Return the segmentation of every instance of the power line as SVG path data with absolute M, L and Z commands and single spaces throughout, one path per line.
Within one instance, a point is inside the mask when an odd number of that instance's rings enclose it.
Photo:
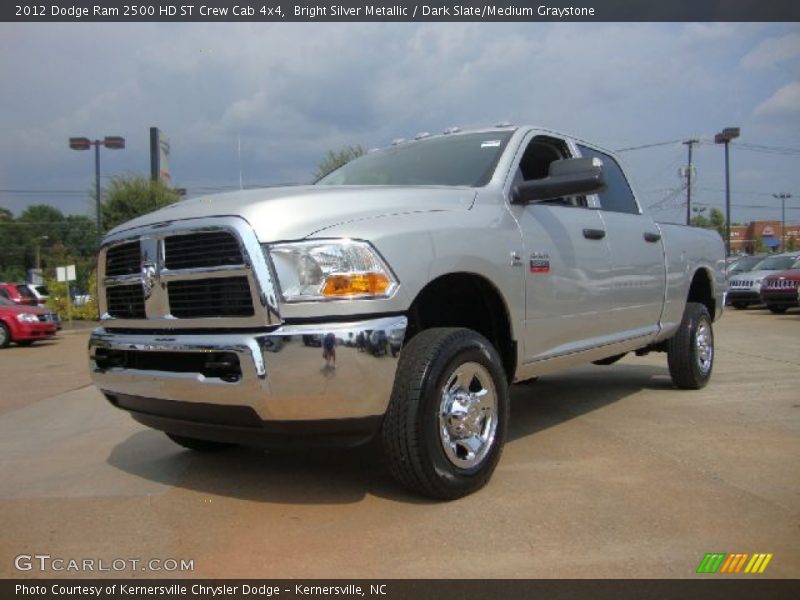
M 670 145 L 677 144 L 681 143 L 682 140 L 674 140 L 670 141 L 660 142 L 655 143 L 637 146 L 624 148 L 614 151 L 618 153 L 624 152 L 638 150 Z

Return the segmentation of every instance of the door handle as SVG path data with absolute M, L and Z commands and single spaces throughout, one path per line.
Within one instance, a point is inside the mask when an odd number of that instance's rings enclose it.
M 648 242 L 653 243 L 657 242 L 661 240 L 661 236 L 659 233 L 651 232 L 645 232 L 643 235 L 645 241 Z
M 606 230 L 600 229 L 584 228 L 583 231 L 583 236 L 588 239 L 596 240 L 600 240 L 604 238 L 606 234 Z

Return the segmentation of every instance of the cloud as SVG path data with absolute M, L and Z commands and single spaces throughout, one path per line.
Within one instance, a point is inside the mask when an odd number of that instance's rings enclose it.
M 758 105 L 754 111 L 754 115 L 759 116 L 767 116 L 784 113 L 791 113 L 800 111 L 800 81 L 795 81 L 784 86 L 779 89 L 767 99 Z
M 128 144 L 125 151 L 103 153 L 103 175 L 146 172 L 149 166 L 147 130 L 158 125 L 171 138 L 173 181 L 193 191 L 238 184 L 240 138 L 244 184 L 305 181 L 327 150 L 358 143 L 370 148 L 423 131 L 437 133 L 449 126 L 488 126 L 505 119 L 563 130 L 614 149 L 699 134 L 710 137 L 721 125 L 740 124 L 751 140 L 791 145 L 798 132 L 796 113 L 790 113 L 792 88 L 764 101 L 765 93 L 799 77 L 776 69 L 753 69 L 744 78 L 741 66 L 787 65 L 799 34 L 785 35 L 785 26 L 759 24 L 553 23 L 214 23 L 0 24 L 0 55 L 15 57 L 0 63 L 4 108 L 0 113 L 0 188 L 86 189 L 93 174 L 91 157 L 67 150 L 67 136 L 123 134 Z M 684 161 L 682 151 L 665 161 L 653 160 L 656 150 L 626 154 L 644 177 L 645 190 L 672 187 L 676 167 Z M 698 162 L 713 151 L 698 148 Z M 9 203 L 0 194 L 0 207 Z M 84 211 L 83 200 L 74 209 Z
M 741 61 L 742 66 L 748 68 L 761 68 L 770 67 L 782 62 L 800 57 L 800 33 L 793 33 L 778 37 L 773 37 L 765 39 L 743 57 Z

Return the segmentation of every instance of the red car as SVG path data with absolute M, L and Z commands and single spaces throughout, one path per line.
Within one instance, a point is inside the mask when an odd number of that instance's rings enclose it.
M 14 283 L 4 283 L 0 282 L 0 298 L 5 298 L 18 305 L 38 306 L 38 301 L 36 297 L 27 286 L 26 284 Z
M 800 284 L 800 264 L 796 262 L 792 269 L 779 272 L 764 278 L 761 285 L 760 294 L 762 301 L 772 313 L 785 313 L 787 309 L 798 306 L 798 288 Z
M 57 327 L 52 318 L 50 311 L 32 306 L 19 305 L 5 298 L 0 297 L 0 348 L 5 348 L 12 342 L 22 345 L 29 345 L 38 340 L 50 339 L 55 335 Z

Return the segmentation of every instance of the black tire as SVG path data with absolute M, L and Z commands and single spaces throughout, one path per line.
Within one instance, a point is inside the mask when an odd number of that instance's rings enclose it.
M 709 381 L 713 367 L 714 354 L 714 342 L 711 318 L 705 306 L 701 304 L 691 302 L 686 304 L 682 320 L 678 330 L 673 337 L 668 340 L 667 351 L 669 370 L 673 382 L 679 389 L 699 389 L 705 386 Z
M 749 305 L 747 303 L 739 302 L 735 302 L 731 304 L 735 309 L 739 310 L 743 310 L 747 309 Z
M 192 438 L 170 433 L 165 434 L 175 443 L 183 447 L 194 451 L 207 453 L 219 451 L 234 447 L 237 445 L 235 444 Z
M 9 344 L 11 340 L 10 333 L 8 327 L 4 323 L 0 322 L 0 348 L 6 348 Z
M 418 333 L 402 350 L 389 407 L 385 416 L 381 434 L 384 453 L 390 471 L 396 480 L 409 490 L 434 499 L 451 500 L 473 493 L 488 482 L 501 456 L 507 429 L 509 410 L 508 385 L 499 355 L 490 342 L 473 330 L 458 328 L 434 328 Z M 471 458 L 467 440 L 476 445 L 477 450 Z
M 600 366 L 607 366 L 611 365 L 615 363 L 624 357 L 628 353 L 621 353 L 623 354 L 618 354 L 593 361 L 593 364 Z
M 19 346 L 24 346 L 22 347 L 31 346 L 34 342 L 36 340 L 20 340 L 22 341 L 18 341 L 15 343 Z
M 782 314 L 786 312 L 788 308 L 789 307 L 777 305 L 767 305 L 768 310 L 772 313 L 775 314 Z

